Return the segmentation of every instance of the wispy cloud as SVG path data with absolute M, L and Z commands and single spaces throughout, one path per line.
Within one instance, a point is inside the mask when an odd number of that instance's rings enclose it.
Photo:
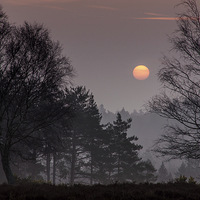
M 179 19 L 180 18 L 172 17 L 142 17 L 140 18 L 130 18 L 132 19 L 145 20 L 163 20 L 174 21 Z
M 161 20 L 176 21 L 181 19 L 178 17 L 142 17 L 140 18 L 130 18 L 128 19 L 143 20 Z M 182 17 L 181 20 L 200 20 L 200 18 L 197 18 L 193 17 L 195 18 Z
M 46 4 L 41 5 L 41 4 L 38 3 L 50 2 L 52 0 L 47 1 L 49 0 L 36 1 L 38 0 L 34 1 L 34 3 L 30 1 L 28 2 L 23 0 L 19 0 L 15 1 L 9 0 L 8 3 L 15 5 L 22 5 L 26 6 L 39 7 L 45 7 L 49 8 L 63 10 L 67 10 L 61 7 L 51 6 L 50 6 Z
M 59 3 L 57 2 L 62 3 L 69 2 L 80 1 L 78 0 L 27 0 L 29 1 L 25 0 L 4 0 L 6 3 L 16 5 L 29 5 L 40 4 L 47 3 L 51 3 L 55 2 L 53 3 Z
M 146 12 L 143 14 L 154 16 L 156 17 L 140 17 L 136 18 L 138 17 L 133 18 L 129 18 L 129 19 L 142 20 L 159 20 L 172 21 L 176 21 L 180 19 L 181 18 L 175 17 L 170 17 L 166 15 L 155 13 Z M 185 17 L 183 17 L 182 20 L 187 20 L 190 18 Z M 190 19 L 196 20 L 200 20 L 197 18 L 192 18 Z
M 120 10 L 117 8 L 111 7 L 103 6 L 89 5 L 87 6 L 89 7 L 101 9 L 114 10 Z
M 144 14 L 148 15 L 157 16 L 166 16 L 166 15 L 155 13 L 145 12 Z
M 59 10 L 70 11 L 70 10 L 63 7 L 55 6 L 51 5 L 53 4 L 47 4 L 53 2 L 59 3 L 57 2 L 63 3 L 61 2 L 65 3 L 72 2 L 81 1 L 79 0 L 28 0 L 30 1 L 24 0 L 5 0 L 7 4 L 8 3 L 14 5 L 33 6 L 31 7 L 42 7 L 54 9 Z
M 132 19 L 147 20 L 164 20 L 171 21 L 178 20 L 178 18 L 174 17 L 169 17 L 165 15 L 157 13 L 145 12 L 143 13 L 146 15 L 155 16 L 153 17 L 145 17 L 131 18 Z
M 56 2 L 56 3 L 61 2 L 66 3 L 71 2 L 82 1 L 80 0 L 3 0 L 3 2 L 5 2 L 9 4 L 18 5 L 22 5 L 38 7 L 43 7 L 60 10 L 68 11 L 67 14 L 77 15 L 82 16 L 93 17 L 95 16 L 93 15 L 89 15 L 88 13 L 81 13 L 71 10 L 68 9 L 70 8 L 60 7 L 62 6 L 57 6 L 47 3 Z M 121 18 L 127 19 L 138 20 L 156 20 L 171 21 L 175 21 L 179 19 L 180 18 L 174 17 L 169 17 L 165 15 L 157 13 L 146 12 L 143 14 L 147 15 L 151 15 L 148 17 L 124 17 L 122 15 Z M 103 6 L 93 5 L 87 5 L 87 7 L 95 8 L 99 9 L 114 10 L 116 11 L 121 9 L 114 7 Z M 110 17 L 115 17 L 119 18 L 120 16 L 112 16 Z M 96 16 L 95 17 L 105 17 L 103 16 Z M 187 19 L 185 18 L 185 20 L 189 20 Z
M 43 7 L 54 9 L 59 10 L 70 11 L 67 9 L 62 7 L 52 6 L 44 5 Z M 42 5 L 37 5 L 40 6 Z

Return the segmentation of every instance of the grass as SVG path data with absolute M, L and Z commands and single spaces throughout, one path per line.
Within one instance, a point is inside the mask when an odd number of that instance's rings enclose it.
M 132 183 L 114 184 L 106 186 L 104 185 L 95 185 L 91 186 L 81 185 L 76 185 L 72 187 L 63 185 L 59 185 L 57 186 L 49 184 L 31 184 L 11 186 L 4 184 L 0 185 L 0 199 L 3 200 L 80 200 L 116 200 L 162 200 L 195 200 L 200 199 L 200 185 L 196 184 L 193 184 L 177 182 L 178 183 L 161 183 L 153 184 L 149 183 L 137 184 Z

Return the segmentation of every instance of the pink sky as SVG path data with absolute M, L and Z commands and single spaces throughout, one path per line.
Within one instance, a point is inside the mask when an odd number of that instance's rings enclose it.
M 11 22 L 15 22 L 20 25 L 25 21 L 32 22 L 36 21 L 43 24 L 50 29 L 53 40 L 59 40 L 63 47 L 63 53 L 71 59 L 73 65 L 79 74 L 74 80 L 74 85 L 84 85 L 92 92 L 98 105 L 104 104 L 105 108 L 114 112 L 123 108 L 131 112 L 135 109 L 139 110 L 148 99 L 159 92 L 160 85 L 157 79 L 156 72 L 157 74 L 160 64 L 160 59 L 163 53 L 167 54 L 170 47 L 167 37 L 174 31 L 176 27 L 175 18 L 177 13 L 183 10 L 183 7 L 174 8 L 175 5 L 181 2 L 178 0 L 94 0 L 1 0 L 1 3 Z M 143 81 L 139 81 L 133 78 L 132 71 L 139 64 L 145 65 L 150 69 L 150 74 L 149 78 Z

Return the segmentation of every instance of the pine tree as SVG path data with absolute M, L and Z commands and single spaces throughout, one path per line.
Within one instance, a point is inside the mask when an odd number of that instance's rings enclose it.
M 78 87 L 69 89 L 67 88 L 65 89 L 66 95 L 66 100 L 69 106 L 72 110 L 74 114 L 74 117 L 71 124 L 71 131 L 67 131 L 68 136 L 66 142 L 66 146 L 68 146 L 66 153 L 67 154 L 65 157 L 70 166 L 70 185 L 74 185 L 74 183 L 75 179 L 79 177 L 78 176 L 80 169 L 82 165 L 83 155 L 84 151 L 82 143 L 84 143 L 85 131 L 85 127 L 86 123 L 85 118 L 85 113 L 89 99 L 89 91 L 87 91 L 85 87 L 79 86 Z
M 139 179 L 140 181 L 141 182 L 154 182 L 158 179 L 157 178 L 156 174 L 155 174 L 157 170 L 154 167 L 151 161 L 149 159 L 146 161 L 139 162 L 144 166 L 139 170 L 142 170 L 138 173 L 139 175 L 138 181 Z
M 164 182 L 168 181 L 168 172 L 164 164 L 164 163 L 163 161 L 158 171 L 158 181 L 161 182 L 161 181 Z
M 169 180 L 167 181 L 172 181 L 173 180 L 173 176 L 172 176 L 171 172 L 170 172 L 167 178 Z
M 113 122 L 113 124 L 107 124 L 106 129 L 105 129 L 107 137 L 106 138 L 105 145 L 105 149 L 104 147 L 106 153 L 104 168 L 104 169 L 106 169 L 107 178 L 106 176 L 107 183 L 109 183 L 117 181 L 117 182 L 132 181 L 136 177 L 133 172 L 136 171 L 139 166 L 138 163 L 140 162 L 141 158 L 138 157 L 138 151 L 143 147 L 140 145 L 138 145 L 134 143 L 138 138 L 134 136 L 130 137 L 127 137 L 127 130 L 130 128 L 132 119 L 130 118 L 125 121 L 122 120 L 120 113 L 117 113 L 116 121 Z
M 186 165 L 183 161 L 180 167 L 179 166 L 177 173 L 176 171 L 175 175 L 178 179 L 182 174 L 183 177 L 183 175 L 187 177 L 187 174 Z
M 79 181 L 83 180 L 88 183 L 93 184 L 96 179 L 96 173 L 99 167 L 98 164 L 98 159 L 101 154 L 100 150 L 101 142 L 102 127 L 100 124 L 101 119 L 101 115 L 99 112 L 96 102 L 94 101 L 94 97 L 92 93 L 84 87 L 80 86 L 74 88 L 66 89 L 66 93 L 67 99 L 68 104 L 71 108 L 73 110 L 74 116 L 72 123 L 71 130 L 66 141 L 66 145 L 69 146 L 66 158 L 70 165 L 70 184 L 73 186 L 75 179 L 79 179 Z
M 199 163 L 199 160 L 192 159 L 188 159 L 187 162 L 187 167 L 186 167 L 188 178 L 191 176 L 194 178 L 198 178 L 199 179 L 200 170 L 199 165 L 200 161 Z
M 90 95 L 85 113 L 85 128 L 84 143 L 81 144 L 84 145 L 84 149 L 87 155 L 87 160 L 86 158 L 84 164 L 85 170 L 84 168 L 83 174 L 84 176 L 89 178 L 90 184 L 92 185 L 97 178 L 96 175 L 97 170 L 98 172 L 99 164 L 99 160 L 102 152 L 100 146 L 101 148 L 102 136 L 102 125 L 100 125 L 101 119 L 101 113 L 100 115 L 96 102 L 94 101 L 94 97 L 91 93 Z

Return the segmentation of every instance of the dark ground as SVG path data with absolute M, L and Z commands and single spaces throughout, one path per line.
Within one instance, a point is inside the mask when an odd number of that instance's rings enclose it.
M 105 200 L 143 200 L 196 200 L 200 200 L 200 185 L 195 184 L 183 183 L 171 183 L 163 184 L 165 183 L 152 184 L 148 183 L 138 184 L 131 184 L 126 183 L 122 184 L 115 184 L 106 186 L 104 185 L 96 185 L 92 186 L 78 185 L 73 186 L 75 187 L 63 186 L 56 186 L 48 184 L 31 184 L 23 185 L 11 186 L 4 184 L 0 185 L 0 200 Z

